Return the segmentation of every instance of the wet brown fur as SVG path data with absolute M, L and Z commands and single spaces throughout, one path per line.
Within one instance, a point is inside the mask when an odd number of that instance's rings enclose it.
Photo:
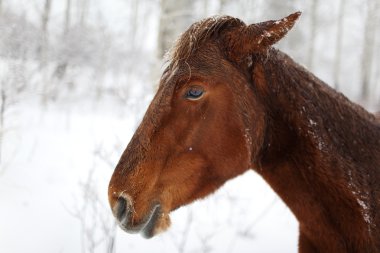
M 109 190 L 110 204 L 114 206 L 121 194 L 127 194 L 133 201 L 134 214 L 131 223 L 139 224 L 149 212 L 154 202 L 160 202 L 162 206 L 162 218 L 157 222 L 156 233 L 169 227 L 169 212 L 179 207 L 211 193 L 228 180 L 252 168 L 265 179 L 291 209 L 299 222 L 299 253 L 322 252 L 380 252 L 380 122 L 373 115 L 335 91 L 283 53 L 271 47 L 292 27 L 298 16 L 290 16 L 280 21 L 270 21 L 248 26 L 236 18 L 226 17 L 211 18 L 194 24 L 180 38 L 169 56 L 170 64 L 162 76 L 159 88 L 143 120 L 122 156 L 111 180 Z M 185 91 L 194 85 L 202 86 L 206 92 L 200 101 L 189 101 L 184 98 Z M 271 36 L 262 36 L 269 31 Z

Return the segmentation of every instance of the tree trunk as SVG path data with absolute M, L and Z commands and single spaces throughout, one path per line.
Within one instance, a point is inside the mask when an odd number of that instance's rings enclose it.
M 316 33 L 317 27 L 317 12 L 319 0 L 312 0 L 311 11 L 310 30 L 310 36 L 309 43 L 308 56 L 307 65 L 310 70 L 314 69 L 313 68 L 315 52 Z
M 207 0 L 203 0 L 203 18 L 209 17 L 208 16 L 209 8 L 209 1 Z
M 131 7 L 132 12 L 130 15 L 130 21 L 131 25 L 129 33 L 130 33 L 129 37 L 131 42 L 132 42 L 132 48 L 136 49 L 137 47 L 141 46 L 141 43 L 137 40 L 137 36 L 139 23 L 139 13 L 140 5 L 141 1 L 137 0 L 132 0 L 130 4 L 130 9 Z
M 374 60 L 374 47 L 375 41 L 376 25 L 375 21 L 376 21 L 377 12 L 379 9 L 379 0 L 367 0 L 367 14 L 365 23 L 363 43 L 361 63 L 361 99 L 364 103 L 364 101 L 369 102 L 370 96 L 370 92 L 371 78 L 372 68 Z
M 51 0 L 45 0 L 44 9 L 41 19 L 41 41 L 39 46 L 40 66 L 42 73 L 43 79 L 42 83 L 43 87 L 43 101 L 41 101 L 45 104 L 46 103 L 51 92 L 51 85 L 47 77 L 47 71 L 45 68 L 47 64 L 48 58 L 49 45 L 49 41 L 48 26 L 50 17 L 51 5 Z
M 45 0 L 44 9 L 41 19 L 41 41 L 39 46 L 40 62 L 41 66 L 45 66 L 46 63 L 48 42 L 49 37 L 48 34 L 48 25 L 50 16 L 51 4 L 51 0 Z
M 220 0 L 219 3 L 219 8 L 218 13 L 221 14 L 225 14 L 225 12 L 226 6 L 229 1 L 227 0 Z
M 66 8 L 65 13 L 64 28 L 63 35 L 66 36 L 69 30 L 70 25 L 71 9 L 71 0 L 66 0 Z
M 6 96 L 4 84 L 2 82 L 0 93 L 0 98 L 1 102 L 0 107 L 0 175 L 3 171 L 2 158 L 2 151 L 4 132 L 4 117 L 7 100 L 7 96 Z
M 340 84 L 340 79 L 339 81 L 341 64 L 342 43 L 342 39 L 344 32 L 344 28 L 343 23 L 346 4 L 346 0 L 340 0 L 339 8 L 338 21 L 337 29 L 336 46 L 335 50 L 334 69 L 334 73 L 333 71 L 334 79 L 333 78 L 334 82 L 335 89 L 339 90 Z
M 79 3 L 80 7 L 79 8 L 79 22 L 82 27 L 84 26 L 86 21 L 88 12 L 89 4 L 89 0 L 80 0 Z
M 51 7 L 51 0 L 45 0 L 44 11 L 42 15 L 42 30 L 45 35 L 47 32 L 47 28 L 49 20 Z
M 189 25 L 193 22 L 193 9 L 194 1 L 180 0 L 161 0 L 161 10 L 159 30 L 158 43 L 158 57 L 162 58 L 178 36 L 187 29 Z

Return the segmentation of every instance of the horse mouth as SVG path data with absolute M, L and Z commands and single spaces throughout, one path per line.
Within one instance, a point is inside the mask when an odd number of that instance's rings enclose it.
M 142 221 L 137 224 L 133 223 L 133 210 L 132 206 L 123 199 L 119 199 L 115 207 L 114 212 L 116 218 L 121 229 L 128 233 L 141 233 L 142 236 L 148 239 L 153 237 L 160 230 L 157 226 L 161 217 L 163 217 L 162 209 L 160 204 L 156 204 L 151 208 L 149 213 Z

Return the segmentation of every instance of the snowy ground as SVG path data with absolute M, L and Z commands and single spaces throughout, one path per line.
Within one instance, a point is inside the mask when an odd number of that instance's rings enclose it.
M 114 233 L 113 220 L 106 198 L 108 181 L 121 153 L 128 142 L 137 122 L 132 106 L 125 105 L 110 99 L 103 99 L 97 102 L 87 102 L 50 104 L 45 106 L 32 101 L 21 102 L 14 111 L 14 128 L 7 133 L 3 142 L 4 158 L 7 162 L 5 169 L 0 177 L 0 252 L 18 253 L 27 252 L 106 252 L 108 237 Z M 297 223 L 288 209 L 266 184 L 262 179 L 251 171 L 228 183 L 215 194 L 206 199 L 180 209 L 171 215 L 173 224 L 169 232 L 147 241 L 138 235 L 129 235 L 117 228 L 116 233 L 115 252 L 296 252 L 297 242 Z

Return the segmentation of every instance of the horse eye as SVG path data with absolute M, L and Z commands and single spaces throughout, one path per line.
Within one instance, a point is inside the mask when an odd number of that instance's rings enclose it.
M 189 89 L 186 94 L 186 98 L 192 100 L 196 100 L 200 98 L 203 94 L 204 92 L 202 88 L 198 87 L 193 87 Z

